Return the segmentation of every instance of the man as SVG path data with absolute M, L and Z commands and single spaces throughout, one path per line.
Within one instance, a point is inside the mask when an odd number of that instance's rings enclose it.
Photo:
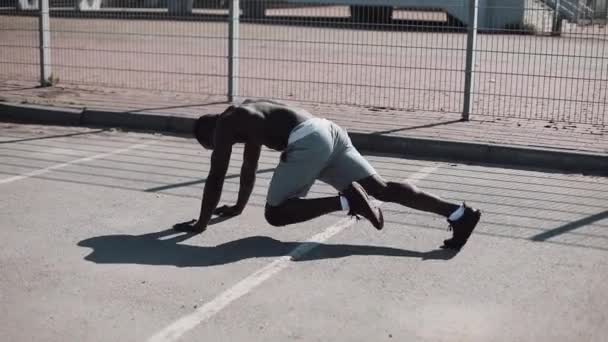
M 463 204 L 452 203 L 426 192 L 407 182 L 386 182 L 360 154 L 352 144 L 346 131 L 331 121 L 315 117 L 305 110 L 266 100 L 254 101 L 249 100 L 238 106 L 230 106 L 222 114 L 201 116 L 194 126 L 194 134 L 201 146 L 212 150 L 211 167 L 206 181 L 199 219 L 177 224 L 174 228 L 179 231 L 198 232 L 204 231 L 213 214 L 224 216 L 239 215 L 246 205 L 254 186 L 259 157 L 262 145 L 281 152 L 281 160 L 273 175 L 268 192 L 264 218 L 272 225 L 281 226 L 304 221 L 332 212 L 344 210 L 355 216 L 361 216 L 369 220 L 376 229 L 382 229 L 384 223 L 382 211 L 370 202 L 367 193 L 381 201 L 398 203 L 408 207 L 438 214 L 446 217 L 453 231 L 453 237 L 444 241 L 443 248 L 459 249 L 465 244 L 479 220 L 481 212 Z M 232 206 L 224 206 L 217 208 L 231 155 L 234 143 L 245 143 L 240 179 L 240 186 L 237 203 Z M 339 195 L 322 198 L 303 198 L 317 179 L 328 183 L 339 191 Z

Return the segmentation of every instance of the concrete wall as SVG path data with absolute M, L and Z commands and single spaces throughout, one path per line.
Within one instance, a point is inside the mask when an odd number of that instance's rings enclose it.
M 595 17 L 598 18 L 608 18 L 608 1 L 606 0 L 596 0 L 594 9 L 596 14 Z

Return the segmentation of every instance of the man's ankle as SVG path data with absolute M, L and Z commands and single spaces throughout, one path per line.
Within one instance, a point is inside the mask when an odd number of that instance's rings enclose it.
M 350 206 L 346 197 L 342 195 L 339 196 L 341 208 L 342 211 L 350 211 Z
M 462 204 L 448 216 L 448 220 L 452 222 L 454 222 L 458 220 L 464 215 L 465 211 L 465 209 L 464 204 Z

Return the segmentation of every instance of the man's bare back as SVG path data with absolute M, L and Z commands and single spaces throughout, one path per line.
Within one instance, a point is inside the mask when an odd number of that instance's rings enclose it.
M 232 143 L 248 143 L 252 144 L 263 145 L 269 148 L 280 151 L 284 150 L 287 144 L 290 133 L 296 126 L 313 117 L 313 115 L 303 109 L 288 106 L 284 104 L 276 102 L 264 100 L 258 101 L 246 101 L 239 106 L 231 106 L 224 113 L 220 114 L 218 121 L 218 127 L 222 127 L 222 131 L 234 131 Z M 228 140 L 224 143 L 230 143 Z

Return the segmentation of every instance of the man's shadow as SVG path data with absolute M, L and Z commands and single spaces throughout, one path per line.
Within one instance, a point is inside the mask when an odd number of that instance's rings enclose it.
M 209 247 L 178 244 L 194 235 L 189 233 L 179 233 L 171 229 L 163 231 L 140 235 L 110 235 L 93 237 L 79 242 L 77 246 L 93 248 L 92 252 L 84 258 L 86 260 L 102 264 L 133 264 L 156 265 L 171 265 L 179 267 L 198 267 L 222 265 L 250 258 L 267 257 L 279 257 L 289 255 L 293 250 L 302 245 L 302 242 L 283 242 L 266 236 L 252 236 Z M 354 255 L 373 255 L 399 257 L 416 257 L 425 260 L 449 260 L 458 253 L 454 251 L 439 249 L 426 252 L 419 252 L 387 247 L 359 245 L 314 243 L 307 253 L 299 256 L 293 261 L 304 261 L 346 257 Z

